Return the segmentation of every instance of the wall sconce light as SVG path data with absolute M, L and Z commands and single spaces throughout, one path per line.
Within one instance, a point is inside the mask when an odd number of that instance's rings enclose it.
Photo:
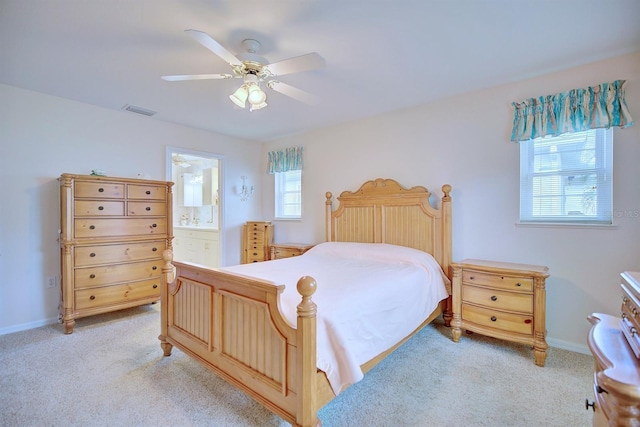
M 251 197 L 254 192 L 254 187 L 253 185 L 249 186 L 245 183 L 247 179 L 245 175 L 241 177 L 242 181 L 242 185 L 240 191 L 240 200 L 242 201 L 246 201 Z

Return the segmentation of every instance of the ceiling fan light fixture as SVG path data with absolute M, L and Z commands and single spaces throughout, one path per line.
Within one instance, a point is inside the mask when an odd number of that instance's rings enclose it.
M 245 85 L 242 85 L 241 87 L 236 90 L 233 94 L 229 96 L 230 100 L 239 107 L 241 108 L 245 108 L 246 104 L 247 97 L 249 96 L 249 93 L 245 87 Z

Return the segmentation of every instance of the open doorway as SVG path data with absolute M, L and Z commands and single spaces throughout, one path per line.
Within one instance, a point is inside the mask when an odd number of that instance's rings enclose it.
M 222 156 L 211 153 L 190 150 L 174 147 L 166 147 L 166 168 L 167 180 L 174 182 L 173 193 L 173 225 L 174 233 L 173 248 L 175 260 L 191 262 L 215 268 L 223 265 L 222 254 L 222 206 L 222 179 L 221 166 Z

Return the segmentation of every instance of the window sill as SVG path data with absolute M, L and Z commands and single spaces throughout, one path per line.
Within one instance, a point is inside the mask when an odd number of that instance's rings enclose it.
M 530 228 L 557 228 L 590 229 L 605 229 L 609 230 L 618 228 L 618 226 L 614 224 L 604 224 L 572 223 L 548 223 L 542 222 L 538 223 L 524 222 L 516 222 L 515 225 L 517 227 Z
M 296 221 L 301 222 L 302 220 L 302 218 L 279 218 L 277 217 L 272 220 L 277 221 Z

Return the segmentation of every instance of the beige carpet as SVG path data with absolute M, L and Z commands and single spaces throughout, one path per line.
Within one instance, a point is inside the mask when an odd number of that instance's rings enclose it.
M 159 344 L 159 304 L 78 320 L 73 335 L 63 335 L 61 324 L 0 336 L 0 426 L 285 426 L 289 425 L 176 349 L 170 357 L 163 357 Z M 439 321 L 423 330 L 374 369 L 360 382 L 351 387 L 318 413 L 325 427 L 351 426 L 578 426 L 591 426 L 591 413 L 584 409 L 584 398 L 592 399 L 593 358 L 589 356 L 550 348 L 545 368 L 535 367 L 530 347 L 507 343 L 476 334 L 463 336 L 460 343 L 452 343 L 449 329 Z

